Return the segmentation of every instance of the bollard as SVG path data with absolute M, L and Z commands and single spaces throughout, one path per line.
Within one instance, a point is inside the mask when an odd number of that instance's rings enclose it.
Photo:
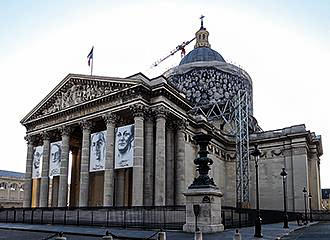
M 102 239 L 111 240 L 113 240 L 113 238 L 109 232 L 110 231 L 106 231 L 105 236 L 102 237 Z
M 66 240 L 67 238 L 63 236 L 63 232 L 60 232 L 56 238 L 55 236 L 55 240 Z
M 160 231 L 158 234 L 157 240 L 166 240 L 166 232 Z
M 233 240 L 241 240 L 241 234 L 240 234 L 238 229 L 236 229 Z
M 195 230 L 195 233 L 194 240 L 202 240 L 203 239 L 202 234 L 202 233 L 198 228 L 196 232 Z

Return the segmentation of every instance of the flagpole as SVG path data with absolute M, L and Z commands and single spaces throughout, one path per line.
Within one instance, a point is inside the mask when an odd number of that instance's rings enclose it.
M 94 57 L 92 57 L 91 61 L 92 59 L 91 66 L 91 75 L 92 77 L 93 69 L 93 63 L 94 59 L 93 61 Z

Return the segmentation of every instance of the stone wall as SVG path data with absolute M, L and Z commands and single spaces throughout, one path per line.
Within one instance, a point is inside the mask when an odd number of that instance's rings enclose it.
M 23 184 L 23 180 L 14 179 L 8 178 L 0 178 L 0 207 L 10 208 L 13 207 L 22 207 L 23 205 L 23 197 L 24 193 Z

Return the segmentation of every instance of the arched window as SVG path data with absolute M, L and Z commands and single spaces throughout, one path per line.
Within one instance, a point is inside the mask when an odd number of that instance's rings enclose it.
M 18 189 L 18 185 L 15 183 L 14 183 L 10 185 L 10 190 L 14 191 Z
M 0 190 L 8 189 L 7 188 L 7 184 L 5 182 L 1 182 L 0 185 Z
M 21 193 L 22 192 L 24 191 L 24 185 L 25 184 L 21 185 L 19 189 Z

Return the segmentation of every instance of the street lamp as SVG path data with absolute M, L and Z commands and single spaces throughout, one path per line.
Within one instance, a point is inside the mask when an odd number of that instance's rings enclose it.
M 257 213 L 255 221 L 255 232 L 254 237 L 260 238 L 264 237 L 263 236 L 261 232 L 261 224 L 262 220 L 260 215 L 259 200 L 259 190 L 258 167 L 258 163 L 259 157 L 261 154 L 260 149 L 259 151 L 257 144 L 256 146 L 255 144 L 254 149 L 251 154 L 255 159 L 256 178 L 256 207 Z
M 309 204 L 310 218 L 310 222 L 313 222 L 312 213 L 312 196 L 310 192 L 308 196 L 309 200 Z
M 304 187 L 303 192 L 304 196 L 304 200 L 305 212 L 305 220 L 304 225 L 307 225 L 308 222 L 307 217 L 307 192 L 306 187 Z
M 287 206 L 286 188 L 286 183 L 287 171 L 286 173 L 285 168 L 282 168 L 282 170 L 280 174 L 282 176 L 283 182 L 283 190 L 284 206 L 284 210 L 283 221 L 284 223 L 283 228 L 289 228 L 288 223 Z

